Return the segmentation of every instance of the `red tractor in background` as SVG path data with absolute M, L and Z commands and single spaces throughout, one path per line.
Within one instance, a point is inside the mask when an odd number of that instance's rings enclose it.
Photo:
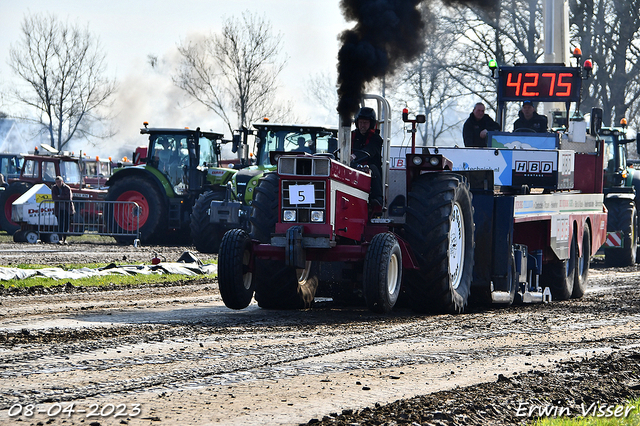
M 106 190 L 92 189 L 86 188 L 83 181 L 80 163 L 80 159 L 65 152 L 60 154 L 52 147 L 42 144 L 41 148 L 50 154 L 41 154 L 37 152 L 22 155 L 22 166 L 19 176 L 9 180 L 7 188 L 0 193 L 0 228 L 10 235 L 14 235 L 14 240 L 21 241 L 21 234 L 15 235 L 22 226 L 12 220 L 12 203 L 34 185 L 39 183 L 43 183 L 50 187 L 54 185 L 56 176 L 62 176 L 65 183 L 72 188 L 74 199 L 90 201 L 104 200 L 106 196 Z M 92 218 L 102 213 L 93 209 L 94 203 L 81 203 L 83 208 L 87 206 L 88 210 L 80 209 L 76 214 L 79 220 L 90 222 Z

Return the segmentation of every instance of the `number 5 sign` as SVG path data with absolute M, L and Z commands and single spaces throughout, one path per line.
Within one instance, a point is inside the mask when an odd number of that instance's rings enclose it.
M 289 187 L 290 201 L 291 204 L 311 204 L 315 203 L 314 185 L 292 185 Z

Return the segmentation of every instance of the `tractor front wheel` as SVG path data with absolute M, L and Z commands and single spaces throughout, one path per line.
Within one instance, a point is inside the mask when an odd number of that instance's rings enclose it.
M 251 240 L 245 231 L 240 229 L 233 229 L 224 234 L 220 247 L 218 261 L 218 279 L 220 294 L 226 306 L 232 309 L 245 309 L 250 303 L 254 293 L 254 275 L 250 268 L 251 264 Z
M 363 285 L 365 300 L 368 308 L 373 311 L 379 313 L 387 313 L 392 310 L 398 298 L 402 281 L 402 259 L 401 250 L 398 242 L 394 235 L 390 233 L 384 233 L 375 235 L 370 244 L 365 257 L 364 264 Z

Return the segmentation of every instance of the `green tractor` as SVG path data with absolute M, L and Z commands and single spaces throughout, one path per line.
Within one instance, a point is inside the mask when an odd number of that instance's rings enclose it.
M 253 124 L 254 130 L 243 128 L 234 137 L 234 147 L 237 147 L 246 164 L 254 163 L 237 171 L 227 184 L 227 189 L 222 199 L 211 191 L 202 195 L 196 203 L 192 217 L 192 235 L 194 223 L 208 221 L 214 231 L 208 245 L 196 243 L 196 248 L 201 252 L 209 253 L 213 252 L 217 253 L 222 237 L 227 230 L 235 228 L 249 230 L 250 226 L 249 220 L 256 191 L 260 191 L 257 184 L 267 173 L 275 170 L 278 156 L 284 153 L 295 152 L 302 152 L 310 154 L 332 153 L 337 150 L 337 129 L 318 126 L 262 122 Z M 253 136 L 254 153 L 253 161 L 249 161 L 248 154 L 249 136 Z M 277 204 L 278 200 L 269 200 Z
M 640 235 L 638 231 L 638 204 L 640 200 L 640 172 L 628 164 L 627 144 L 638 141 L 638 135 L 633 139 L 627 139 L 627 120 L 622 118 L 620 127 L 602 127 L 598 134 L 604 141 L 604 159 L 605 163 L 604 180 L 605 205 L 608 209 L 607 232 L 607 238 L 603 247 L 606 266 L 629 266 L 635 264 L 638 259 L 638 246 Z
M 199 129 L 149 128 L 146 122 L 140 133 L 149 136 L 149 141 L 146 162 L 140 165 L 126 167 L 116 170 L 106 183 L 108 187 L 107 201 L 122 202 L 135 202 L 138 208 L 112 208 L 109 222 L 115 231 L 134 231 L 139 226 L 141 241 L 149 243 L 184 242 L 191 228 L 191 237 L 196 246 L 201 245 L 208 241 L 213 231 L 209 223 L 192 223 L 192 211 L 203 195 L 212 193 L 220 199 L 224 197 L 226 185 L 237 171 L 231 169 L 220 167 L 221 144 L 229 141 L 223 141 L 223 134 L 203 131 Z M 124 237 L 115 237 L 120 242 L 130 242 Z

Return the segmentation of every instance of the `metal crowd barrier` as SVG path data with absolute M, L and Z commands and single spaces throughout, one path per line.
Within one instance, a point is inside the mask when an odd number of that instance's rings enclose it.
M 62 201 L 45 200 L 39 203 L 37 222 L 34 230 L 41 241 L 55 243 L 59 241 L 62 236 L 92 234 L 114 237 L 118 242 L 126 242 L 130 241 L 137 247 L 140 240 L 140 209 L 137 203 L 130 201 L 102 201 L 84 200 Z M 71 210 L 71 201 L 76 209 L 73 215 L 63 213 Z M 30 241 L 29 235 L 26 240 Z

